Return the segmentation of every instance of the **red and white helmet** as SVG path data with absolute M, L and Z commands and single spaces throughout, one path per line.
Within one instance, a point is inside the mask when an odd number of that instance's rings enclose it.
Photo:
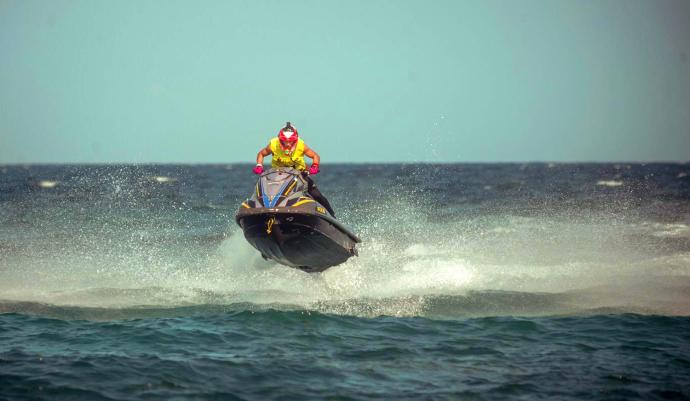
M 290 122 L 287 122 L 285 127 L 280 130 L 278 137 L 282 147 L 284 147 L 283 144 L 289 144 L 291 147 L 293 143 L 298 141 L 298 134 L 297 130 L 293 127 Z

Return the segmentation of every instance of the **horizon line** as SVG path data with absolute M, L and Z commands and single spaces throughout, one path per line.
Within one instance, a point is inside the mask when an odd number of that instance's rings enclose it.
M 690 160 L 653 160 L 645 161 L 623 160 L 611 160 L 607 161 L 597 160 L 569 161 L 540 161 L 536 160 L 534 161 L 423 161 L 388 161 L 370 162 L 366 161 L 348 162 L 335 162 L 325 163 L 328 165 L 432 165 L 440 165 L 463 164 L 467 165 L 496 164 L 541 164 L 548 165 L 597 164 L 679 164 L 681 165 L 690 163 Z M 159 165 L 180 165 L 199 166 L 222 165 L 252 165 L 255 163 L 249 162 L 130 162 L 54 162 L 12 162 L 8 163 L 0 162 L 0 166 L 6 167 L 13 166 L 97 166 L 115 165 L 126 166 L 148 165 L 152 166 Z

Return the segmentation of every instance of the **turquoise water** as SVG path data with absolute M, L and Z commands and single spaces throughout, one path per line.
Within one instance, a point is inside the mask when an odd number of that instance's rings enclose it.
M 309 274 L 265 261 L 246 242 L 232 220 L 238 204 L 252 188 L 251 166 L 0 166 L 0 399 L 25 400 L 48 399 L 330 399 L 353 400 L 384 399 L 437 400 L 476 399 L 689 399 L 690 370 L 690 166 L 681 164 L 635 165 L 522 164 L 417 166 L 397 165 L 328 166 L 316 179 L 342 219 L 362 237 L 360 256 L 320 274 Z

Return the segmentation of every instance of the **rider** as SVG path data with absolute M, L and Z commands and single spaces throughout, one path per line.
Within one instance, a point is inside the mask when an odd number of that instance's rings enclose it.
M 328 201 L 321 193 L 309 175 L 315 175 L 319 173 L 319 165 L 320 159 L 319 155 L 306 145 L 303 140 L 299 138 L 297 130 L 288 121 L 285 126 L 279 132 L 278 137 L 271 139 L 270 143 L 257 154 L 256 165 L 252 171 L 256 174 L 263 174 L 263 160 L 265 156 L 272 155 L 272 167 L 291 167 L 301 171 L 308 184 L 308 192 L 315 200 L 323 205 L 334 218 L 335 213 Z M 312 159 L 312 164 L 308 170 L 303 156 L 306 156 Z

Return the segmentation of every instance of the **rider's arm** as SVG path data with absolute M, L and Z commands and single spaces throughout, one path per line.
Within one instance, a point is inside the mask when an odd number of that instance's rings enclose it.
M 259 152 L 256 159 L 257 165 L 263 165 L 263 159 L 264 157 L 272 154 L 272 152 L 270 148 L 270 142 L 269 145 L 259 151 Z
M 305 155 L 310 158 L 313 159 L 313 164 L 319 165 L 320 163 L 320 159 L 319 155 L 310 148 L 305 144 L 304 147 L 304 155 Z

